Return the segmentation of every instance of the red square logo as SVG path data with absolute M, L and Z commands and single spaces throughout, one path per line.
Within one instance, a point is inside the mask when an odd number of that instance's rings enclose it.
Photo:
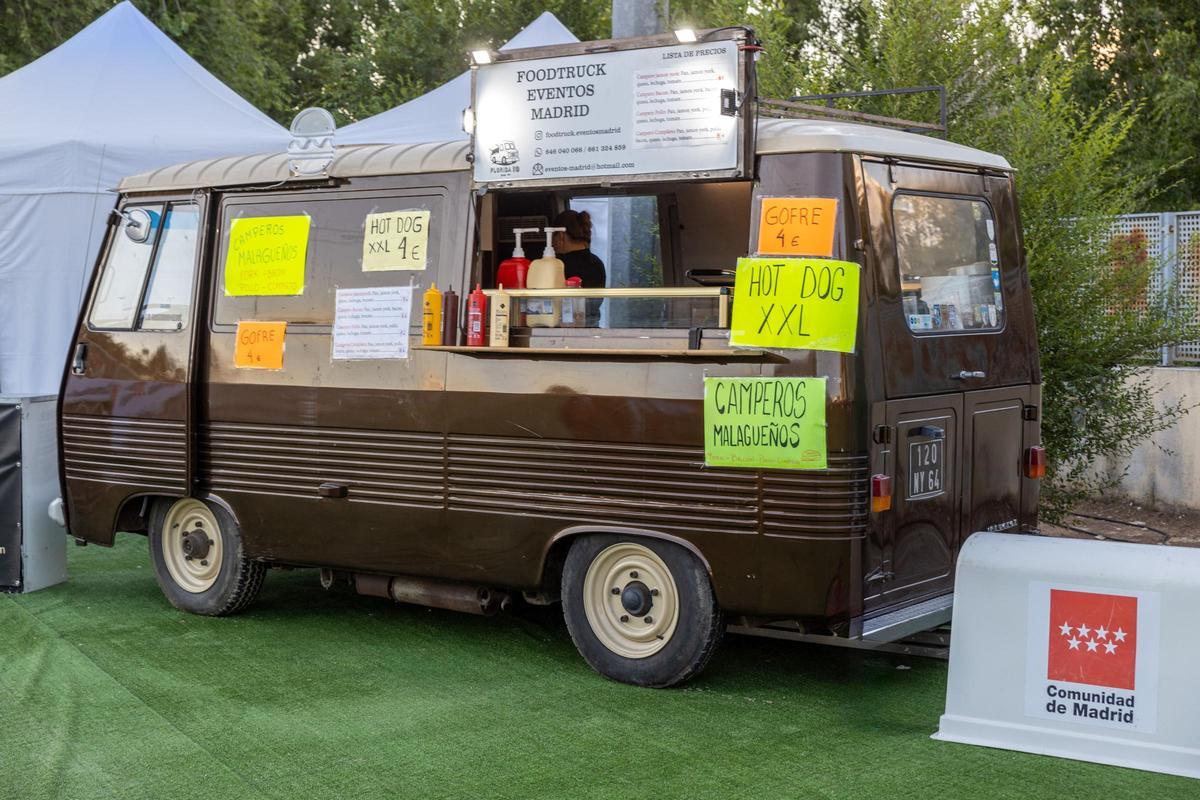
M 1129 690 L 1135 689 L 1137 597 L 1050 589 L 1050 622 L 1047 679 Z

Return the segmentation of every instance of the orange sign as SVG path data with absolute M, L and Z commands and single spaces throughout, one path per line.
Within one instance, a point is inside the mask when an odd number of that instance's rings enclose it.
M 281 370 L 283 366 L 283 357 L 286 322 L 249 322 L 243 321 L 238 323 L 236 335 L 235 358 L 235 366 L 239 368 L 247 368 Z
M 781 255 L 832 257 L 837 214 L 837 198 L 764 197 L 761 201 L 758 246 L 757 253 L 765 255 Z

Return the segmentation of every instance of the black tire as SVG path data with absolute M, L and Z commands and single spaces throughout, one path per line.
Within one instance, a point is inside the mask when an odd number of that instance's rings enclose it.
M 565 561 L 561 586 L 564 617 L 571 636 L 579 652 L 593 669 L 612 680 L 635 685 L 657 688 L 676 686 L 690 680 L 703 670 L 719 645 L 724 632 L 723 616 L 704 565 L 696 556 L 683 547 L 667 541 L 605 534 L 584 536 L 573 542 Z M 616 544 L 639 545 L 655 554 L 667 567 L 673 580 L 677 601 L 677 621 L 672 632 L 658 651 L 641 657 L 627 657 L 606 645 L 589 620 L 584 598 L 586 576 L 595 561 Z
M 184 611 L 205 616 L 223 616 L 235 614 L 246 608 L 257 596 L 265 579 L 266 566 L 245 556 L 240 529 L 233 517 L 223 508 L 213 503 L 202 502 L 217 522 L 215 534 L 221 538 L 221 563 L 212 585 L 202 591 L 188 591 L 171 573 L 167 565 L 164 547 L 165 522 L 171 510 L 181 500 L 163 500 L 156 503 L 152 512 L 148 536 L 150 553 L 157 581 L 163 593 L 173 606 Z

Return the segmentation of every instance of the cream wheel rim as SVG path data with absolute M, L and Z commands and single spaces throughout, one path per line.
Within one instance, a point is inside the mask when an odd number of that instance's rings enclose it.
M 621 542 L 605 548 L 593 559 L 584 578 L 583 603 L 586 616 L 592 631 L 604 646 L 620 656 L 636 659 L 652 656 L 666 646 L 676 630 L 679 610 L 678 591 L 670 570 L 658 555 L 645 546 L 630 542 Z
M 164 520 L 161 543 L 165 565 L 174 582 L 181 588 L 190 593 L 201 593 L 211 588 L 218 578 L 223 561 L 223 544 L 218 522 L 210 508 L 200 501 L 190 498 L 177 501 L 168 511 Z

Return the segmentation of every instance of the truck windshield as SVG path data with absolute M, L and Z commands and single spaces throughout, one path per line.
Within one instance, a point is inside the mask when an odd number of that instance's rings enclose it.
M 915 333 L 943 333 L 999 330 L 1005 325 L 995 223 L 989 207 L 983 200 L 918 194 L 898 194 L 892 205 L 904 310 L 909 329 Z

